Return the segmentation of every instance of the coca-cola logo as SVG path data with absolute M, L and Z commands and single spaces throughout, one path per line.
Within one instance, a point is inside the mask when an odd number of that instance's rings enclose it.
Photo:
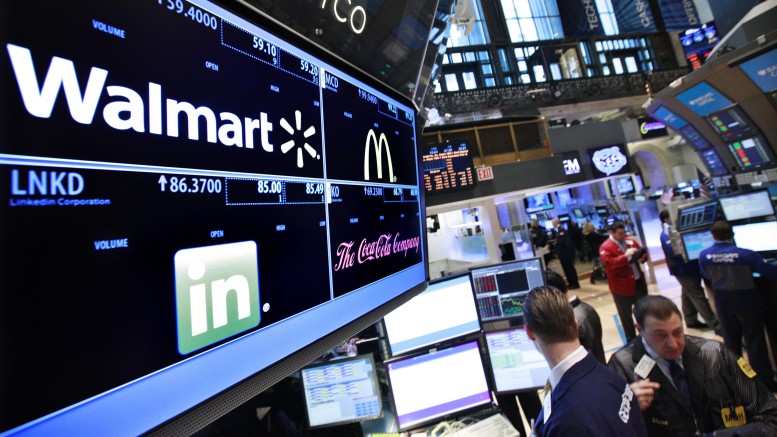
M 393 234 L 390 233 L 386 234 L 382 234 L 376 239 L 371 241 L 367 238 L 363 238 L 357 247 L 355 241 L 342 242 L 336 249 L 336 262 L 334 266 L 334 271 L 340 271 L 353 267 L 355 263 L 362 264 L 392 255 L 401 253 L 406 257 L 409 251 L 417 253 L 420 245 L 420 237 L 417 236 L 405 239 L 400 237 L 400 233 Z

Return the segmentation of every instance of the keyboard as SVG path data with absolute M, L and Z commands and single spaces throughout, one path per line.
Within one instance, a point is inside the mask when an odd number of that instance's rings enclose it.
M 449 435 L 459 437 L 520 437 L 520 433 L 515 429 L 506 417 L 501 414 L 496 414 L 468 426 Z

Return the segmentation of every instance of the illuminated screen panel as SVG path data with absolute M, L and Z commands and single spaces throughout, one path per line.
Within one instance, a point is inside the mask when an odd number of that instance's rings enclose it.
M 422 158 L 424 185 L 427 193 L 431 194 L 442 192 L 448 192 L 474 188 L 476 184 L 473 167 L 471 151 L 467 143 L 436 145 L 425 148 Z
M 725 142 L 757 134 L 758 132 L 754 125 L 747 115 L 737 105 L 724 110 L 716 112 L 704 118 L 720 138 Z
M 535 390 L 545 385 L 550 375 L 550 368 L 546 361 L 529 338 L 524 328 L 484 333 L 485 335 L 496 393 L 507 393 L 531 390 Z
M 374 419 L 382 416 L 382 403 L 378 380 L 372 355 L 363 355 L 357 357 L 341 359 L 304 368 L 300 371 L 308 421 L 311 428 L 328 426 Z
M 693 86 L 687 90 L 677 94 L 676 98 L 682 103 L 702 118 L 703 117 L 726 108 L 734 104 L 733 102 L 707 83 L 702 82 Z
M 723 176 L 728 174 L 725 166 L 722 162 L 716 150 L 714 149 L 709 149 L 698 152 L 700 156 L 712 175 L 719 176 Z
M 235 385 L 426 280 L 414 110 L 405 99 L 319 52 L 316 56 L 289 43 L 270 21 L 247 9 L 230 12 L 209 2 L 104 2 L 93 0 L 69 4 L 31 1 L 0 6 L 5 21 L 0 30 L 3 129 L 0 138 L 0 230 L 0 431 L 26 431 L 37 434 L 140 434 Z M 31 28 L 31 21 L 48 29 L 45 34 Z
M 777 90 L 777 48 L 741 64 L 740 63 L 739 67 L 765 94 Z
M 775 161 L 774 156 L 764 138 L 761 135 L 734 141 L 727 144 L 729 150 L 741 171 L 746 171 L 753 170 L 774 165 Z
M 476 332 L 481 329 L 469 275 L 463 275 L 448 277 L 432 282 L 426 290 L 384 317 L 384 323 L 391 353 L 394 356 Z
M 691 125 L 687 125 L 679 130 L 680 134 L 683 135 L 687 142 L 689 142 L 695 150 L 702 150 L 711 147 L 711 144 Z
M 728 221 L 732 221 L 762 217 L 768 216 L 774 214 L 774 208 L 768 191 L 762 190 L 728 197 L 724 197 L 719 199 L 721 207 L 725 216 Z
M 764 222 L 733 226 L 732 229 L 734 233 L 734 240 L 737 246 L 743 248 L 759 252 L 768 252 L 777 251 L 777 238 L 773 237 L 777 234 L 777 221 Z M 768 235 L 772 238 L 767 238 Z
M 704 203 L 706 204 L 697 205 L 683 209 L 678 212 L 678 217 L 677 230 L 680 231 L 686 230 L 694 228 L 711 226 L 715 222 L 717 214 L 717 202 Z
M 681 234 L 683 243 L 687 258 L 690 261 L 699 259 L 700 252 L 705 249 L 712 246 L 715 242 L 715 241 L 709 229 L 702 229 L 704 230 L 693 231 Z
M 554 204 L 553 204 L 549 193 L 543 193 L 545 194 L 528 195 L 524 200 L 524 202 L 527 213 L 532 213 L 552 209 L 554 208 Z
M 392 391 L 400 432 L 439 420 L 444 417 L 475 408 L 490 405 L 492 400 L 477 340 L 427 354 L 399 360 L 387 364 L 388 374 Z
M 626 146 L 622 144 L 615 145 L 589 149 L 588 152 L 589 159 L 592 165 L 593 174 L 595 178 L 600 178 L 633 172 L 629 162 L 629 156 Z
M 688 124 L 686 121 L 676 114 L 663 106 L 659 106 L 653 114 L 652 116 L 656 119 L 661 120 L 665 124 L 671 127 L 676 130 L 679 130 Z
M 496 265 L 474 268 L 470 272 L 481 321 L 491 321 L 522 316 L 524 311 L 524 302 L 529 291 L 536 287 L 545 285 L 544 274 L 540 258 L 533 258 L 524 260 L 509 262 Z

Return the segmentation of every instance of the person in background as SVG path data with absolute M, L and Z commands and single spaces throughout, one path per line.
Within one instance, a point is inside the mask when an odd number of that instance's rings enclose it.
M 608 286 L 613 298 L 627 341 L 631 340 L 636 337 L 636 333 L 632 316 L 632 307 L 640 298 L 647 295 L 647 284 L 639 263 L 647 261 L 647 254 L 636 241 L 626 236 L 624 222 L 615 222 L 611 228 L 609 238 L 602 243 L 599 249 L 599 255 L 604 266 L 608 280 Z
M 629 382 L 643 412 L 650 437 L 683 437 L 710 433 L 716 430 L 750 424 L 769 436 L 777 435 L 777 401 L 742 358 L 734 354 L 718 341 L 685 335 L 680 311 L 671 300 L 663 296 L 647 296 L 638 301 L 634 311 L 640 335 L 610 357 L 609 367 Z
M 606 364 L 605 355 L 602 340 L 603 333 L 600 317 L 592 305 L 582 301 L 577 295 L 571 296 L 567 295 L 568 289 L 563 278 L 559 274 L 552 270 L 546 270 L 546 281 L 548 285 L 554 287 L 563 293 L 568 299 L 573 308 L 574 317 L 578 325 L 578 335 L 581 345 L 588 351 L 593 354 L 595 358 L 603 364 Z
M 758 273 L 764 277 L 777 278 L 777 265 L 766 263 L 759 254 L 751 250 L 737 247 L 733 242 L 734 234 L 730 224 L 726 221 L 716 221 L 710 231 L 715 241 L 714 245 L 700 252 L 700 274 L 709 281 L 714 294 L 715 302 L 725 344 L 736 354 L 741 354 L 743 335 L 749 363 L 769 389 L 775 390 L 774 375 L 769 359 L 764 330 L 764 321 L 766 304 L 753 279 L 753 273 Z M 765 235 L 764 238 L 776 238 L 772 235 Z
M 567 280 L 569 289 L 580 289 L 577 271 L 575 267 L 575 262 L 576 254 L 571 235 L 568 230 L 562 227 L 558 218 L 554 218 L 552 222 L 556 233 L 556 239 L 554 247 Z
M 672 221 L 668 210 L 662 210 L 659 215 L 663 228 L 660 239 L 666 262 L 670 275 L 674 276 L 681 285 L 681 296 L 682 310 L 687 328 L 713 328 L 716 333 L 720 333 L 719 323 L 709 304 L 703 287 L 698 261 L 685 261 L 681 255 L 675 255 L 673 249 L 671 241 L 671 234 L 673 230 Z M 699 322 L 696 314 L 701 314 L 706 324 Z
M 539 437 L 554 436 L 583 436 L 612 437 L 647 436 L 646 427 L 635 396 L 628 384 L 621 378 L 599 362 L 580 344 L 573 309 L 564 295 L 553 287 L 536 287 L 528 293 L 525 304 L 526 333 L 552 369 L 542 411 L 538 417 L 533 434 Z
M 582 231 L 580 227 L 574 219 L 568 221 L 566 226 L 572 242 L 572 244 L 576 252 L 577 257 L 582 260 L 583 252 L 583 236 Z

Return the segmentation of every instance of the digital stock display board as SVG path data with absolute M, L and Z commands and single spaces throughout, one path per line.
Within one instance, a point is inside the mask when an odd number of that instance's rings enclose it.
M 456 191 L 475 188 L 476 183 L 473 167 L 472 152 L 467 142 L 453 144 L 433 145 L 425 148 L 422 156 L 424 186 L 427 194 Z
M 79 2 L 5 2 L 0 8 L 0 74 L 3 128 L 0 134 L 0 358 L 0 433 L 140 434 L 257 373 L 425 281 L 426 277 L 415 111 L 408 100 L 328 54 L 275 26 L 269 19 L 235 2 L 163 0 L 141 2 L 88 0 Z

